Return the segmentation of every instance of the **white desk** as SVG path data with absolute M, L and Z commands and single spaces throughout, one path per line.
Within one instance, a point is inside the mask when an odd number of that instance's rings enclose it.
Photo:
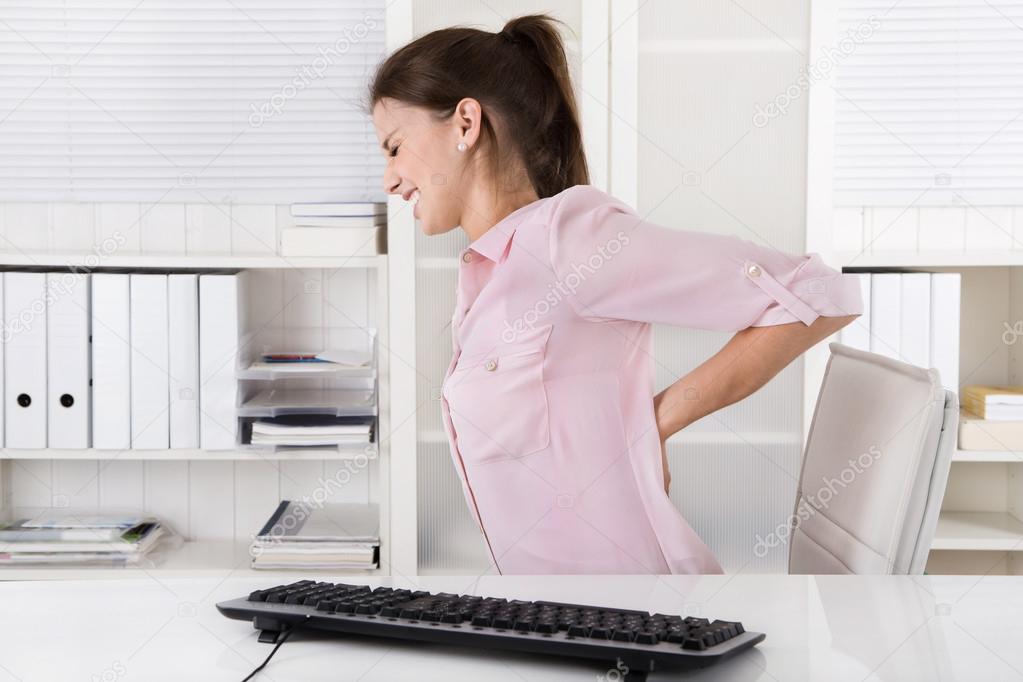
M 421 578 L 415 586 L 426 590 L 607 605 L 742 621 L 747 629 L 766 632 L 768 638 L 753 650 L 684 679 L 711 680 L 896 680 L 1023 680 L 1023 576 L 935 576 L 901 577 L 739 575 L 731 576 L 493 576 L 475 580 L 466 576 Z M 103 680 L 240 680 L 259 664 L 273 647 L 258 642 L 251 624 L 221 617 L 214 604 L 282 582 L 271 576 L 258 578 L 147 579 L 0 583 L 0 680 Z M 359 680 L 365 682 L 478 680 L 520 682 L 620 679 L 601 664 L 536 657 L 525 659 L 512 654 L 382 640 L 351 642 L 335 636 L 295 633 L 255 679 L 276 681 Z M 409 587 L 413 584 L 398 579 L 345 577 L 337 582 Z M 663 672 L 650 674 L 649 681 L 680 679 L 680 675 Z

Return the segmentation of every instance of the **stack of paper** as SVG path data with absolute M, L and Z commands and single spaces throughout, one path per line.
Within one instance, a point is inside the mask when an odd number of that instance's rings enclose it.
M 253 422 L 251 444 L 256 445 L 348 445 L 369 444 L 372 440 L 372 431 L 373 419 L 361 417 L 338 417 L 330 415 L 304 414 L 297 414 L 261 419 Z
M 369 351 L 363 350 L 338 348 L 314 352 L 284 352 L 263 354 L 260 360 L 252 363 L 248 370 L 270 370 L 282 373 L 307 374 L 325 373 L 333 369 L 342 370 L 369 367 L 373 357 Z
M 1023 386 L 1005 386 L 972 385 L 963 387 L 962 396 L 962 404 L 968 411 L 984 420 L 1009 421 L 1016 421 L 1023 420 Z
M 327 503 L 314 506 L 304 502 L 295 502 L 284 500 L 278 507 L 253 541 L 250 550 L 253 568 L 338 569 L 373 569 L 379 565 L 379 521 L 378 506 L 374 503 Z
M 311 203 L 290 205 L 295 227 L 287 227 L 282 231 L 281 252 L 282 256 L 369 256 L 386 253 L 386 203 L 348 203 Z
M 154 548 L 158 540 L 170 532 L 157 518 L 143 515 L 102 515 L 88 516 L 69 514 L 64 510 L 53 509 L 28 518 L 20 518 L 7 524 L 0 524 L 0 565 L 47 564 L 90 564 L 135 565 Z

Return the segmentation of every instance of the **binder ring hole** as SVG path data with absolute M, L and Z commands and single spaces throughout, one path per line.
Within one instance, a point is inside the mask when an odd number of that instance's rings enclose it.
M 17 396 L 17 403 L 22 407 L 27 407 L 32 403 L 31 397 L 27 394 L 23 393 Z
M 70 408 L 74 403 L 74 399 L 72 395 L 66 393 L 61 395 L 59 400 L 61 405 L 66 408 Z

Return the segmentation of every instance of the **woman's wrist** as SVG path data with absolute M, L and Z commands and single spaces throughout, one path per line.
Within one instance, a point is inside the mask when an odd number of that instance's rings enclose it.
M 654 414 L 661 442 L 666 441 L 670 436 L 686 427 L 690 422 L 687 416 L 686 407 L 686 401 L 678 399 L 672 389 L 678 386 L 674 385 L 654 396 Z

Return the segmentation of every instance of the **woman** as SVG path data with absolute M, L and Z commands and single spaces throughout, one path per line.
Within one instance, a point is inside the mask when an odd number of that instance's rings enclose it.
M 643 221 L 628 205 L 590 185 L 563 44 L 551 17 L 536 15 L 512 19 L 499 34 L 459 27 L 433 31 L 391 54 L 375 73 L 369 94 L 374 126 L 387 158 L 385 190 L 411 201 L 425 235 L 441 235 L 460 225 L 471 241 L 460 253 L 456 307 L 452 320 L 453 356 L 443 383 L 442 413 L 453 459 L 469 506 L 486 540 L 494 570 L 504 573 L 721 573 L 721 566 L 670 501 L 665 439 L 689 424 L 752 393 L 803 352 L 853 320 L 863 310 L 857 281 L 826 266 L 817 254 L 790 255 L 735 237 L 672 229 Z M 652 396 L 651 322 L 738 332 L 716 355 L 658 395 Z

